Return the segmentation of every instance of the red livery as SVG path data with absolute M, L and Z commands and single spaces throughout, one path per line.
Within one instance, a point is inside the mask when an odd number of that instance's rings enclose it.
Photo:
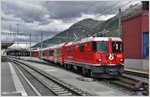
M 64 65 L 65 68 L 70 69 L 74 69 L 79 71 L 83 73 L 84 74 L 89 75 L 93 77 L 96 77 L 101 78 L 99 77 L 108 78 L 113 78 L 119 76 L 123 72 L 124 64 L 124 60 L 123 43 L 121 39 L 116 37 L 88 37 L 77 41 L 67 42 L 69 43 L 64 43 L 57 45 L 51 46 L 42 50 L 43 55 L 42 58 L 44 60 L 50 61 L 56 63 L 60 63 L 58 64 Z

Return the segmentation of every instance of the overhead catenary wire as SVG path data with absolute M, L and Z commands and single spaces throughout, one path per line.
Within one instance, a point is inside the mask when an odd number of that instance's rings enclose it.
M 102 14 L 99 15 L 94 18 L 104 15 L 104 13 L 109 12 L 110 12 L 115 9 L 121 8 L 128 4 L 132 2 L 133 1 L 129 1 L 128 3 L 121 5 L 118 7 L 116 7 L 110 10 L 106 11 Z
M 105 12 L 106 14 L 106 8 L 107 10 L 112 11 L 112 9 L 111 6 L 112 7 L 119 3 L 120 1 L 117 2 L 107 8 L 106 7 L 104 12 L 104 10 L 100 11 L 103 13 L 101 13 L 97 16 L 102 16 Z M 60 38 L 62 37 L 58 37 L 56 38 Z M 44 10 L 44 9 L 45 8 L 41 9 Z M 110 8 L 111 8 L 111 10 L 109 10 Z M 46 5 L 46 4 L 45 3 L 45 5 Z M 40 14 L 41 14 L 41 13 L 40 12 Z
M 96 16 L 95 17 L 95 18 L 100 16 L 102 13 L 111 8 L 120 2 L 122 1 L 117 1 L 117 2 L 106 8 L 100 12 L 98 13 L 101 13 Z
M 132 2 L 133 1 L 129 1 L 128 3 L 123 4 L 118 7 L 116 7 L 110 10 L 106 11 L 105 10 L 105 14 L 107 12 L 107 13 L 112 11 L 112 10 L 120 8 L 120 9 L 125 6 Z M 99 33 L 99 32 L 91 34 L 90 34 L 87 36 L 91 35 L 95 35 Z M 104 14 L 104 13 L 100 15 L 97 16 L 103 16 Z

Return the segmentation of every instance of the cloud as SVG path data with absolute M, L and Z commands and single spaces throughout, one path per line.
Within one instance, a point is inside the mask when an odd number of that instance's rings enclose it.
M 44 34 L 44 39 L 48 38 L 46 37 L 51 37 L 62 31 L 67 29 L 73 24 L 79 21 L 87 18 L 91 18 L 97 20 L 106 20 L 112 17 L 116 14 L 118 13 L 118 9 L 113 10 L 114 8 L 118 8 L 118 6 L 125 4 L 130 1 L 121 1 L 113 7 L 109 8 L 112 5 L 118 2 L 119 1 L 47 1 L 49 2 L 41 1 L 2 1 L 1 5 L 2 5 L 1 9 L 2 31 L 5 32 L 10 32 L 10 24 L 11 26 L 11 32 L 17 32 L 17 28 L 16 24 L 19 24 L 19 33 L 31 33 L 32 35 L 32 41 L 36 43 L 37 38 L 36 38 L 42 31 Z M 25 37 L 16 38 L 16 40 L 21 41 L 26 41 L 27 37 L 23 36 Z M 124 9 L 128 7 L 130 5 L 128 5 L 124 7 Z M 40 41 L 40 35 L 38 40 Z

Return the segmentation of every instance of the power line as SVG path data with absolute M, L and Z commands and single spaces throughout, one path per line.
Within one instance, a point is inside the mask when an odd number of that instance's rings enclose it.
M 47 0 L 45 4 L 39 13 L 37 15 L 39 18 L 41 14 L 45 8 L 48 3 L 48 2 Z
M 121 5 L 118 7 L 113 8 L 113 9 L 106 11 L 102 14 L 100 14 L 94 18 L 104 15 L 104 13 L 108 12 L 106 13 L 110 12 L 115 9 L 121 8 L 128 4 L 132 2 L 133 1 L 129 1 L 128 3 Z
M 99 15 L 95 16 L 95 18 L 100 16 L 101 14 L 102 13 L 107 10 L 119 3 L 121 1 L 117 1 L 117 2 L 113 4 L 107 8 L 101 11 Z
M 133 1 L 129 1 L 129 2 L 119 6 L 120 9 L 126 5 L 132 2 Z M 95 35 L 99 33 L 102 33 L 100 32 L 98 32 L 96 33 L 90 34 L 87 36 L 91 35 L 89 36 L 94 35 Z M 113 10 L 109 10 L 104 13 L 109 12 Z M 114 8 L 112 9 L 118 9 L 118 7 Z M 98 16 L 101 16 L 105 13 L 102 14 Z M 117 3 L 118 3 L 118 2 L 117 1 Z M 116 3 L 115 2 L 115 4 L 116 4 Z M 114 4 L 113 3 L 113 5 L 114 5 Z M 103 30 L 103 32 L 104 32 L 104 31 Z

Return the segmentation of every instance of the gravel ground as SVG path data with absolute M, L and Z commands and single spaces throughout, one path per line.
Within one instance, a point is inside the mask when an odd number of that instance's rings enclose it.
M 39 92 L 42 96 L 55 96 L 49 89 L 42 84 L 41 85 L 41 81 L 40 83 L 37 79 L 34 79 L 36 78 L 31 75 L 25 70 L 21 67 L 22 66 L 17 65 L 18 67 L 22 72 L 25 76 L 31 83 Z

